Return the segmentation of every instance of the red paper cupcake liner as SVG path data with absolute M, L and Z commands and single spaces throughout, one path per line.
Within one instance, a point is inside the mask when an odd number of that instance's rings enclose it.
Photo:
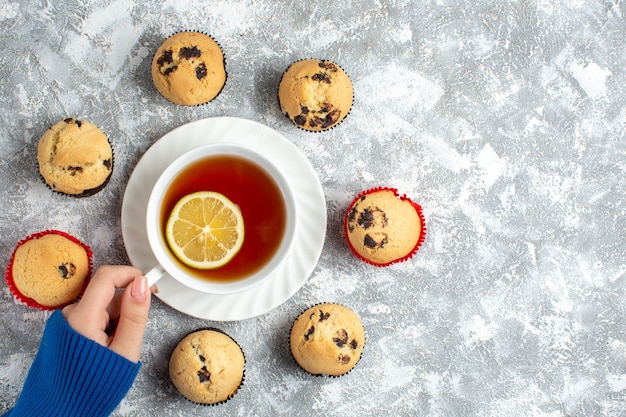
M 396 188 L 379 186 L 363 191 L 355 197 L 349 205 L 344 217 L 343 226 L 344 236 L 353 255 L 359 259 L 371 265 L 378 267 L 385 267 L 394 264 L 406 261 L 412 258 L 424 242 L 426 234 L 426 229 L 425 220 L 421 206 L 413 201 L 404 194 L 400 195 Z M 359 199 L 368 194 L 370 194 L 379 191 L 389 191 L 393 192 L 394 196 L 403 201 L 407 201 L 413 206 L 417 213 L 420 221 L 420 235 L 416 244 L 412 250 L 406 255 L 402 257 L 386 263 L 377 263 L 365 258 L 357 252 L 350 242 L 348 234 L 348 217 L 351 209 Z
M 77 299 L 81 297 L 85 290 L 91 277 L 93 269 L 93 254 L 89 246 L 85 244 L 73 236 L 65 232 L 58 230 L 47 230 L 35 233 L 28 236 L 18 242 L 12 254 L 5 272 L 5 281 L 11 292 L 17 300 L 30 307 L 46 311 L 52 311 L 73 303 L 75 300 L 56 306 L 45 306 L 40 304 L 35 300 L 24 295 L 17 289 L 14 282 L 12 272 L 15 254 L 20 246 L 31 240 L 37 239 L 49 234 L 56 234 L 64 237 L 84 248 L 87 254 L 89 263 L 87 276 L 82 289 Z

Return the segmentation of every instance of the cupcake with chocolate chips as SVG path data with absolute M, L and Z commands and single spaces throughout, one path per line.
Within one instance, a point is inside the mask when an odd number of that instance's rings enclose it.
M 379 187 L 362 192 L 352 201 L 344 217 L 344 233 L 350 248 L 354 255 L 364 261 L 373 265 L 381 267 L 408 260 L 415 254 L 424 241 L 426 229 L 421 207 L 403 195 L 399 195 L 396 189 Z
M 106 134 L 98 127 L 87 121 L 74 118 L 68 118 L 55 124 L 45 132 L 38 142 L 37 157 L 40 174 L 47 185 L 53 190 L 61 193 L 78 197 L 91 196 L 104 188 L 112 175 L 113 167 L 113 151 Z
M 341 376 L 351 371 L 360 359 L 365 342 L 365 332 L 359 316 L 349 308 L 335 303 L 323 303 L 312 307 L 300 314 L 293 324 L 290 337 L 290 347 L 294 359 L 303 370 L 313 375 Z
M 335 63 L 327 60 L 311 59 L 294 62 L 285 72 L 279 84 L 278 97 L 281 110 L 295 125 L 305 130 L 318 132 L 330 129 L 341 123 L 350 111 L 353 100 L 353 88 L 351 80 L 342 68 Z
M 13 253 L 6 271 L 5 278 L 8 286 L 16 298 L 27 305 L 45 310 L 52 310 L 72 303 L 82 294 L 92 273 L 92 254 L 90 248 L 76 238 L 64 232 L 56 230 L 49 230 L 30 235 L 18 243 Z
M 221 48 L 213 38 L 203 33 L 190 31 L 176 33 L 163 42 L 154 55 L 152 63 L 152 77 L 154 85 L 161 95 L 175 104 L 190 106 L 205 104 L 212 100 L 221 92 L 226 80 L 225 59 Z
M 190 333 L 180 341 L 172 353 L 169 364 L 169 374 L 174 385 L 183 396 L 192 402 L 204 405 L 213 405 L 226 402 L 235 395 L 243 383 L 244 376 L 245 358 L 240 346 L 229 336 L 217 329 L 202 329 Z

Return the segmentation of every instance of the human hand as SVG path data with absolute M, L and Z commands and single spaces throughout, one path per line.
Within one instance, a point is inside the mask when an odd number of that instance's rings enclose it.
M 62 312 L 69 325 L 80 334 L 110 349 L 135 363 L 139 361 L 141 346 L 150 308 L 151 293 L 156 291 L 156 287 L 148 288 L 147 280 L 141 271 L 129 266 L 102 266 L 97 270 L 79 302 L 65 307 Z

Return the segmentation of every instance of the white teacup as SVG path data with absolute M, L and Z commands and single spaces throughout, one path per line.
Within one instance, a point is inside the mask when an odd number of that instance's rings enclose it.
M 212 143 L 192 150 L 175 159 L 163 172 L 155 183 L 148 201 L 146 219 L 148 241 L 158 264 L 146 274 L 150 286 L 167 273 L 186 286 L 198 291 L 211 294 L 230 294 L 247 290 L 263 282 L 288 255 L 293 242 L 296 228 L 296 208 L 294 196 L 287 180 L 273 163 L 253 149 L 240 144 L 228 143 Z M 172 206 L 180 197 L 195 191 L 214 191 L 222 193 L 241 208 L 244 221 L 244 243 L 238 254 L 223 267 L 205 271 L 195 270 L 182 264 L 169 248 L 165 235 L 165 224 Z M 207 184 L 198 185 L 188 178 L 190 170 L 201 171 Z M 267 236 L 271 236 L 272 241 L 264 245 Z M 272 214 L 269 209 L 264 212 L 266 207 L 275 207 Z M 280 212 L 285 216 L 275 215 Z M 222 172 L 226 174 L 222 180 Z

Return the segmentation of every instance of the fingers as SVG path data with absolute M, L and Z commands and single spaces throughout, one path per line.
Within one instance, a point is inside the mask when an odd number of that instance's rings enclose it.
M 150 308 L 151 291 L 148 287 L 148 280 L 143 276 L 136 276 L 128 285 L 121 298 L 119 319 L 114 337 L 110 343 L 109 348 L 121 355 L 134 362 L 139 361 L 141 347 Z
M 156 287 L 148 288 L 148 282 L 140 270 L 127 266 L 102 266 L 97 270 L 79 302 L 64 308 L 63 313 L 71 327 L 83 335 L 111 349 L 121 355 L 134 362 L 138 362 L 144 333 L 150 307 L 151 293 L 159 291 Z
M 82 309 L 84 307 L 93 311 L 101 311 L 106 310 L 108 306 L 113 299 L 118 288 L 126 288 L 135 277 L 142 275 L 141 271 L 133 267 L 127 266 L 111 266 L 107 265 L 99 268 L 92 278 L 79 304 Z
M 63 314 L 72 328 L 84 336 L 108 347 L 113 339 L 109 336 L 116 330 L 111 325 L 119 315 L 123 296 L 126 291 L 117 291 L 127 287 L 138 276 L 142 275 L 141 270 L 128 266 L 108 266 L 101 267 L 95 272 L 80 301 L 63 309 Z
M 119 315 L 121 300 L 123 296 L 124 291 L 116 291 L 113 297 L 113 298 L 107 308 L 107 311 L 109 315 L 109 320 L 115 319 L 120 316 Z
M 121 301 L 124 291 L 116 291 L 113 299 L 107 308 L 107 313 L 108 311 L 110 321 L 119 318 L 120 312 Z M 158 293 L 158 288 L 155 283 L 150 289 L 150 293 L 154 294 Z

